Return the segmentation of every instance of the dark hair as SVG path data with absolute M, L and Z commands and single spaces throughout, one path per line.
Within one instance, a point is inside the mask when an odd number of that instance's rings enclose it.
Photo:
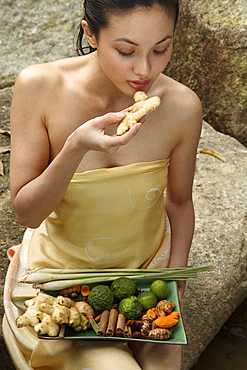
M 107 27 L 109 23 L 110 15 L 115 14 L 126 12 L 133 10 L 138 7 L 142 7 L 151 8 L 155 5 L 159 5 L 159 6 L 164 8 L 174 20 L 175 26 L 178 18 L 179 10 L 179 4 L 180 0 L 84 0 L 84 16 L 83 20 L 87 22 L 90 29 L 93 34 L 97 39 L 99 35 L 101 29 Z M 84 45 L 83 39 L 84 31 L 80 23 L 78 35 L 76 43 L 76 50 L 78 55 L 82 55 L 90 53 L 96 50 L 89 45 Z

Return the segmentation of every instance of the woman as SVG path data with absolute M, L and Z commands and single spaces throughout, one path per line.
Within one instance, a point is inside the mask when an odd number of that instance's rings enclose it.
M 111 0 L 85 0 L 85 15 L 81 25 L 77 45 L 79 54 L 84 54 L 85 37 L 90 54 L 29 67 L 19 74 L 16 83 L 11 113 L 12 148 L 11 161 L 11 194 L 13 207 L 20 223 L 35 230 L 28 229 L 19 252 L 15 254 L 10 266 L 11 272 L 17 268 L 16 278 L 28 269 L 41 266 L 75 268 L 100 268 L 177 267 L 186 266 L 193 233 L 194 221 L 192 198 L 192 187 L 196 153 L 201 128 L 202 114 L 199 99 L 191 90 L 162 74 L 171 56 L 175 27 L 178 16 L 178 0 L 115 1 Z M 95 370 L 128 368 L 128 370 L 179 369 L 180 346 L 153 344 L 131 344 L 116 342 L 106 345 L 102 342 L 65 341 L 61 342 L 37 340 L 30 328 L 16 329 L 14 323 L 14 305 L 9 302 L 6 306 L 5 328 L 10 329 L 5 336 L 6 344 L 14 339 L 15 346 L 9 349 L 13 359 L 24 355 L 32 369 L 75 369 L 89 368 Z M 161 106 L 122 136 L 116 136 L 116 127 L 125 114 L 124 110 L 133 104 L 133 95 L 138 90 L 144 91 L 149 96 L 160 96 Z M 13 281 L 12 302 L 21 309 L 23 300 L 36 294 L 34 290 Z M 178 285 L 180 300 L 183 294 L 184 283 Z M 163 193 L 166 187 L 166 199 L 164 204 Z M 170 233 L 166 214 L 170 224 Z

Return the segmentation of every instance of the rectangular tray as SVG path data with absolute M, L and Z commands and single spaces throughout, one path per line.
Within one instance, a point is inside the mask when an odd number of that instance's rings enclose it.
M 127 342 L 131 341 L 159 343 L 176 344 L 187 344 L 187 340 L 184 328 L 183 321 L 180 309 L 178 298 L 177 290 L 177 286 L 175 281 L 165 281 L 168 286 L 168 295 L 165 299 L 171 301 L 175 303 L 175 310 L 180 312 L 179 321 L 174 328 L 174 331 L 171 337 L 167 340 L 161 341 L 163 340 L 144 339 L 136 338 L 114 337 L 116 336 L 108 337 L 97 336 L 95 332 L 91 329 L 86 330 L 88 331 L 77 332 L 72 328 L 66 326 L 64 338 L 54 337 L 50 337 L 46 335 L 39 335 L 39 339 L 60 340 L 64 340 L 68 339 L 75 340 L 96 340 L 119 341 L 123 341 Z M 143 279 L 139 280 L 134 280 L 136 284 L 137 289 L 144 291 L 149 290 L 151 283 L 156 279 Z M 44 291 L 44 293 L 56 296 L 57 292 Z

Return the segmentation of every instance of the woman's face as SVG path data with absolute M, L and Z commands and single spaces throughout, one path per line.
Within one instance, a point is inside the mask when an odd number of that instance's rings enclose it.
M 97 52 L 100 65 L 104 73 L 108 78 L 120 91 L 129 96 L 133 96 L 136 90 L 148 91 L 155 80 L 164 69 L 169 61 L 172 52 L 172 48 L 174 27 L 174 20 L 161 8 L 156 6 L 151 9 L 142 8 L 138 8 L 132 12 L 121 15 L 112 15 L 108 27 L 101 30 L 97 43 Z

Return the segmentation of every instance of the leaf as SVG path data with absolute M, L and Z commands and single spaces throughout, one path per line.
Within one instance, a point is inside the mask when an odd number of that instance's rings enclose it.
M 4 169 L 2 161 L 0 159 L 0 176 L 4 176 Z
M 213 156 L 219 159 L 224 162 L 226 161 L 217 153 L 212 150 L 208 149 L 202 149 L 198 152 L 208 154 Z
M 0 134 L 2 134 L 10 136 L 11 135 L 10 131 L 0 129 Z
M 0 147 L 0 154 L 2 154 L 10 151 L 10 146 L 6 146 L 8 147 Z

